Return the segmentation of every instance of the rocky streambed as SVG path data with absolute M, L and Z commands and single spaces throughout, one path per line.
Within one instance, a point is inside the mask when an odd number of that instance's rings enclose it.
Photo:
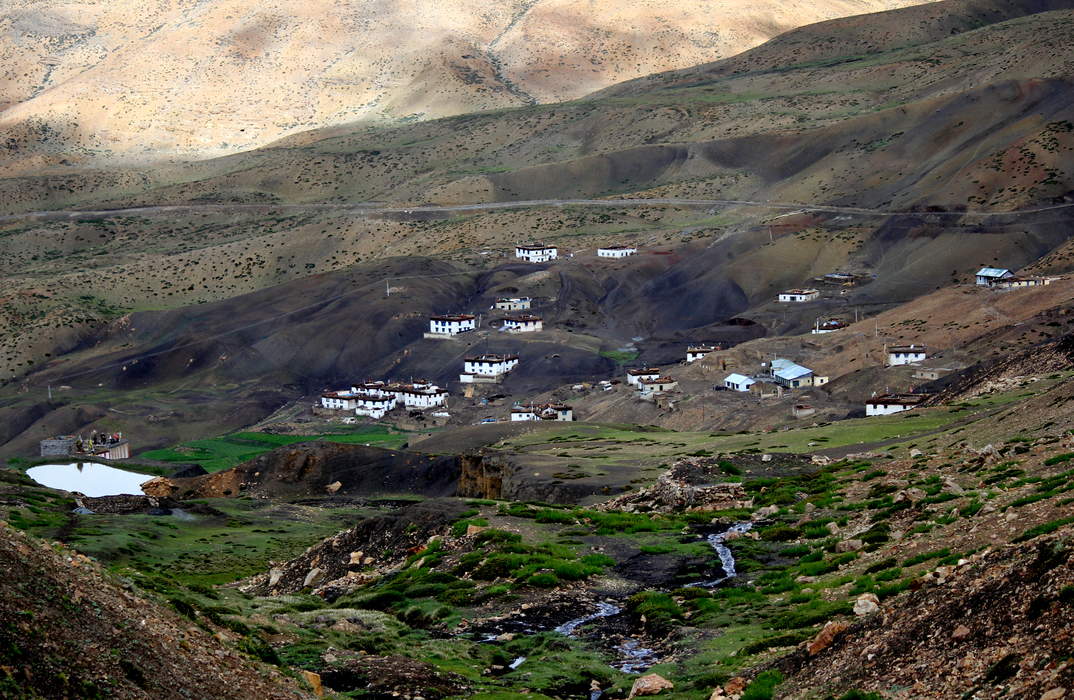
M 527 607 L 499 620 L 488 621 L 468 630 L 466 634 L 486 643 L 498 643 L 510 640 L 516 635 L 552 632 L 568 637 L 585 638 L 606 651 L 612 658 L 611 666 L 626 673 L 640 673 L 661 661 L 667 650 L 661 648 L 668 640 L 650 637 L 644 629 L 644 623 L 627 610 L 627 595 L 611 593 L 597 600 L 586 595 L 577 596 L 567 595 L 544 604 Z M 741 522 L 713 533 L 699 534 L 719 557 L 719 566 L 712 571 L 712 578 L 686 585 L 689 587 L 715 588 L 737 577 L 735 557 L 727 542 L 753 528 L 753 522 Z M 526 657 L 518 657 L 509 665 L 513 671 L 525 663 Z

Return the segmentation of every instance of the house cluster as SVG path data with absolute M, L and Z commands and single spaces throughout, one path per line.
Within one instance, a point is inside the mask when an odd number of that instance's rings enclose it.
M 512 311 L 527 311 L 531 309 L 533 300 L 529 297 L 519 297 L 515 298 L 497 298 L 492 308 L 495 310 Z
M 1059 277 L 1018 277 L 1011 270 L 1004 268 L 983 267 L 975 274 L 975 281 L 978 286 L 984 286 L 1001 289 L 1013 289 L 1048 285 L 1057 280 Z
M 644 399 L 651 399 L 658 395 L 673 391 L 678 388 L 677 380 L 662 375 L 658 368 L 638 368 L 627 370 L 627 383 L 635 388 L 638 397 Z
M 797 288 L 783 291 L 778 294 L 778 302 L 785 303 L 801 303 L 813 301 L 820 297 L 820 291 L 814 288 Z
M 734 391 L 758 393 L 764 396 L 781 393 L 782 389 L 794 389 L 823 386 L 828 383 L 828 377 L 818 375 L 811 369 L 784 358 L 776 358 L 771 362 L 767 373 L 751 376 L 733 372 L 724 378 L 724 388 Z M 771 385 L 776 387 L 775 392 L 770 389 Z
M 407 383 L 376 381 L 353 385 L 348 388 L 326 392 L 321 395 L 321 405 L 324 409 L 343 411 L 352 411 L 358 416 L 367 416 L 379 420 L 398 406 L 416 411 L 445 405 L 448 394 L 447 390 L 431 383 L 422 381 Z
M 95 429 L 86 439 L 81 435 L 63 435 L 41 440 L 39 444 L 40 456 L 45 457 L 74 456 L 86 456 L 114 460 L 130 458 L 130 444 L 121 432 L 111 433 L 98 433 Z
M 510 420 L 513 422 L 522 421 L 573 421 L 573 410 L 569 405 L 558 403 L 531 403 L 527 404 L 517 404 L 512 408 Z
M 464 357 L 464 371 L 458 376 L 461 383 L 498 383 L 519 364 L 519 359 L 517 355 L 486 353 L 480 355 Z

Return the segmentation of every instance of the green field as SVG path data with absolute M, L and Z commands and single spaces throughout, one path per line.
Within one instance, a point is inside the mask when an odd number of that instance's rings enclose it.
M 393 449 L 399 448 L 408 441 L 407 433 L 391 432 L 385 426 L 365 426 L 349 432 L 314 435 L 280 435 L 264 433 L 242 432 L 214 438 L 189 441 L 173 447 L 140 453 L 137 457 L 158 461 L 192 463 L 200 464 L 209 473 L 230 468 L 278 447 L 303 442 L 318 440 L 341 443 L 364 444 Z

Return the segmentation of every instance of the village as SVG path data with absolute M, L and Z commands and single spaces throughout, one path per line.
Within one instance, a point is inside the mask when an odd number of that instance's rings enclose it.
M 881 347 L 866 352 L 863 361 L 880 372 L 870 385 L 855 387 L 852 395 L 827 391 L 833 375 L 812 368 L 809 336 L 837 338 L 862 319 L 827 312 L 822 308 L 805 334 L 779 338 L 783 350 L 766 355 L 744 350 L 759 340 L 739 348 L 719 340 L 686 342 L 676 363 L 653 366 L 625 366 L 612 376 L 594 377 L 553 389 L 520 396 L 503 388 L 522 361 L 518 352 L 469 352 L 462 357 L 456 374 L 443 387 L 427 379 L 378 378 L 325 389 L 312 409 L 320 418 L 345 422 L 390 420 L 393 424 L 422 427 L 532 421 L 629 420 L 644 422 L 647 416 L 700 410 L 706 421 L 723 414 L 761 416 L 787 428 L 802 419 L 822 420 L 889 415 L 928 405 L 936 384 L 949 374 L 970 364 L 969 360 L 919 342 L 889 342 L 878 333 L 868 341 Z M 488 337 L 540 338 L 555 327 L 540 313 L 544 300 L 537 294 L 497 297 L 487 309 L 431 315 L 423 339 L 438 341 L 468 339 L 474 349 L 486 346 Z M 817 286 L 790 288 L 777 293 L 771 307 L 824 307 L 825 299 L 843 300 L 851 289 L 869 280 L 865 274 L 834 271 L 812 280 Z M 971 283 L 978 289 L 1009 291 L 1052 284 L 1058 277 L 1018 276 L 1010 269 L 986 267 L 976 272 Z M 573 261 L 585 251 L 562 252 L 557 245 L 536 243 L 514 247 L 516 260 L 545 268 Z M 640 255 L 637 245 L 607 245 L 595 249 L 596 260 L 622 260 Z

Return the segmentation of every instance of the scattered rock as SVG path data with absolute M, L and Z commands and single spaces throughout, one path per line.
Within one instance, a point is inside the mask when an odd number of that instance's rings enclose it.
M 486 526 L 481 526 L 473 524 L 468 524 L 466 529 L 465 536 L 468 537 L 474 536 L 484 531 L 489 528 Z
M 737 695 L 743 692 L 748 684 L 745 678 L 740 676 L 738 676 L 730 679 L 724 684 L 723 689 L 728 695 Z
M 666 690 L 674 689 L 673 683 L 657 674 L 647 674 L 636 679 L 632 686 L 628 698 L 644 696 L 656 695 Z
M 811 464 L 819 466 L 826 466 L 832 463 L 831 458 L 823 455 L 812 455 L 811 460 Z
M 849 539 L 838 542 L 836 546 L 836 551 L 842 553 L 860 551 L 864 545 L 863 541 L 859 539 Z
M 311 687 L 315 695 L 319 697 L 323 697 L 323 689 L 320 675 L 314 672 L 306 670 L 301 670 L 300 673 L 302 677 Z
M 951 638 L 956 641 L 961 641 L 967 639 L 971 635 L 971 631 L 966 625 L 958 625 L 952 633 Z
M 845 632 L 850 626 L 846 623 L 835 621 L 828 621 L 821 631 L 807 646 L 807 650 L 810 656 L 815 656 L 825 649 L 832 645 L 836 638 Z
M 361 551 L 355 551 L 350 553 L 349 558 L 349 565 L 363 565 L 364 553 Z
M 825 527 L 832 534 L 838 534 L 840 531 L 838 524 L 834 522 L 828 522 Z
M 854 605 L 853 610 L 854 614 L 858 616 L 864 616 L 872 614 L 879 611 L 879 599 L 875 594 L 869 593 L 865 593 L 858 597 Z
M 1042 695 L 1040 700 L 1060 700 L 1066 696 L 1066 689 L 1060 687 L 1049 690 Z
M 779 512 L 779 506 L 774 504 L 757 509 L 751 516 L 751 520 L 756 521 L 762 520 L 773 516 Z
M 308 572 L 303 582 L 303 587 L 310 587 L 314 586 L 324 578 L 324 572 L 320 567 L 315 567 Z
M 949 493 L 956 495 L 962 495 L 965 491 L 960 485 L 951 478 L 949 476 L 943 480 L 942 492 Z
M 280 569 L 274 568 L 269 571 L 268 587 L 271 588 L 275 587 L 279 582 L 283 576 L 284 572 Z

